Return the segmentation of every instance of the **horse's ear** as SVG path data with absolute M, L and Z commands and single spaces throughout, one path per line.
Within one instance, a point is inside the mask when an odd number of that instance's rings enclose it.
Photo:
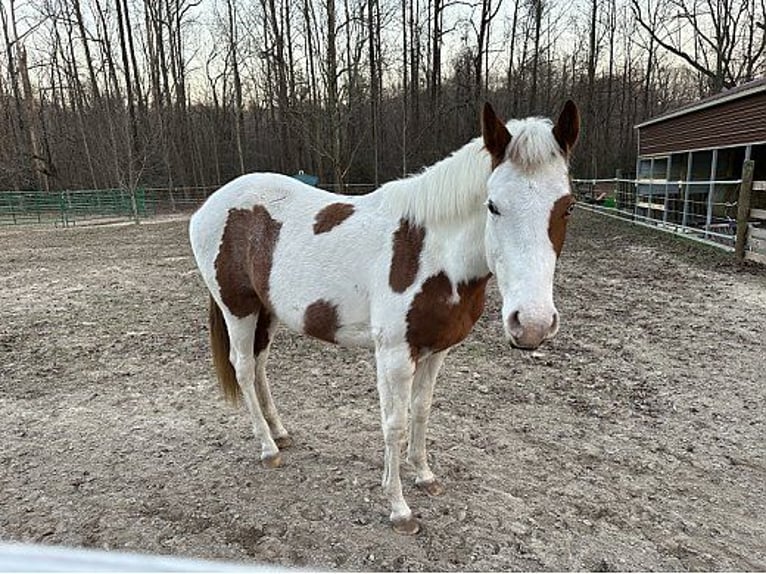
M 505 156 L 505 151 L 511 140 L 511 135 L 504 124 L 496 115 L 491 105 L 487 102 L 483 106 L 482 121 L 482 133 L 485 146 L 491 155 L 493 162 L 493 168 L 502 162 Z
M 580 127 L 580 116 L 579 111 L 575 103 L 571 100 L 567 100 L 555 126 L 553 128 L 553 133 L 564 154 L 568 155 L 574 147 L 579 135 Z

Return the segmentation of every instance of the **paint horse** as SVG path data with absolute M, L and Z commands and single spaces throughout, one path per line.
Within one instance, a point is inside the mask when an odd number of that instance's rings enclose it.
M 568 100 L 555 124 L 546 119 L 532 118 L 502 123 L 488 103 L 482 113 L 482 135 L 421 173 L 383 185 L 373 193 L 358 197 L 340 197 L 281 175 L 262 173 L 240 176 L 211 195 L 191 219 L 189 231 L 194 255 L 210 294 L 210 336 L 217 375 L 227 398 L 244 397 L 261 450 L 262 465 L 275 468 L 281 464 L 280 450 L 292 443 L 275 407 L 265 372 L 268 351 L 278 323 L 330 343 L 371 347 L 375 353 L 385 452 L 382 484 L 391 506 L 390 520 L 395 531 L 412 535 L 421 528 L 401 492 L 400 457 L 411 414 L 406 459 L 415 471 L 415 484 L 432 496 L 445 492 L 427 463 L 425 439 L 435 379 L 449 349 L 466 337 L 483 311 L 487 281 L 494 274 L 502 297 L 503 328 L 511 345 L 532 350 L 557 333 L 560 319 L 553 300 L 553 277 L 574 203 L 568 173 L 568 158 L 579 134 L 579 113 L 574 103 Z

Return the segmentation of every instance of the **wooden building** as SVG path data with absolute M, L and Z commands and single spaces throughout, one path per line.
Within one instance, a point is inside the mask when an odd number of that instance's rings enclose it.
M 691 228 L 704 229 L 705 233 L 731 235 L 736 217 L 739 181 L 742 177 L 743 162 L 748 159 L 754 160 L 754 186 L 751 200 L 753 208 L 766 208 L 766 190 L 761 189 L 766 178 L 766 77 L 712 96 L 648 120 L 636 126 L 638 133 L 635 210 L 637 216 Z

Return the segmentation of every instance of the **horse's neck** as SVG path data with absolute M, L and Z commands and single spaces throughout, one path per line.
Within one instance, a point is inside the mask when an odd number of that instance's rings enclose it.
M 486 208 L 482 209 L 468 217 L 461 220 L 458 226 L 455 222 L 429 225 L 427 229 L 427 242 L 435 264 L 445 271 L 448 276 L 459 282 L 489 275 L 489 269 L 486 258 L 485 239 L 486 215 Z
M 443 160 L 408 178 L 387 183 L 376 192 L 383 208 L 397 219 L 404 218 L 426 229 L 429 254 L 434 265 L 439 266 L 454 280 L 468 280 L 489 274 L 484 247 L 484 231 L 486 220 L 486 183 L 491 173 L 491 158 L 478 137 Z

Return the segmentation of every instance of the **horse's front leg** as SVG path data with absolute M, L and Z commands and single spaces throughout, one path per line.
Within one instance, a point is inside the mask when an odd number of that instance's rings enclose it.
M 381 407 L 381 419 L 385 445 L 383 478 L 382 485 L 391 505 L 390 519 L 394 530 L 399 533 L 412 535 L 420 531 L 420 526 L 403 497 L 400 473 L 400 457 L 407 424 L 407 411 L 415 366 L 410 356 L 409 347 L 405 346 L 390 348 L 379 346 L 376 350 L 377 374 L 377 382 Z
M 435 380 L 446 356 L 447 351 L 442 351 L 419 361 L 415 373 L 411 401 L 411 422 L 407 458 L 407 462 L 413 466 L 416 473 L 416 485 L 430 496 L 438 496 L 444 494 L 445 489 L 442 483 L 436 479 L 427 462 L 426 445 L 426 433 L 432 401 Z

